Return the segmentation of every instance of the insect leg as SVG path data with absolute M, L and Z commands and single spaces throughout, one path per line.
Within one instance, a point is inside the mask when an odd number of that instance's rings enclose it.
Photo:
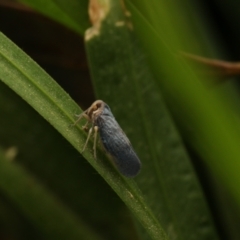
M 97 158 L 96 155 L 96 148 L 97 138 L 98 130 L 98 126 L 94 126 L 94 144 L 93 148 L 94 152 L 94 158 L 96 159 Z
M 88 130 L 88 126 L 90 122 L 88 120 L 84 126 L 82 126 L 83 131 L 84 130 L 87 131 Z
M 88 134 L 87 139 L 83 148 L 82 152 L 84 152 L 84 151 L 86 147 L 92 132 L 93 127 L 92 126 L 89 130 Z
M 73 124 L 74 127 L 83 117 L 89 120 L 89 119 L 88 115 L 84 112 L 80 113 L 82 114 L 76 115 L 77 118 L 78 116 L 78 118 Z

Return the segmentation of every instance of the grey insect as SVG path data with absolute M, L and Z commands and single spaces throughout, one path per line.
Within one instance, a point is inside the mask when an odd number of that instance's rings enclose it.
M 89 123 L 93 124 L 92 125 L 88 133 L 87 139 L 83 148 L 82 153 L 86 147 L 90 137 L 94 130 L 94 143 L 93 147 L 94 151 L 94 157 L 96 160 L 96 149 L 97 137 L 98 131 L 103 145 L 106 150 L 111 156 L 114 163 L 119 172 L 123 175 L 127 177 L 135 177 L 139 172 L 141 167 L 141 163 L 138 157 L 133 149 L 131 144 L 129 140 L 115 119 L 109 107 L 106 103 L 101 100 L 97 100 L 86 110 L 82 114 L 77 115 L 78 118 L 74 124 L 75 126 L 82 118 L 86 118 L 88 121 L 82 128 L 86 130 Z

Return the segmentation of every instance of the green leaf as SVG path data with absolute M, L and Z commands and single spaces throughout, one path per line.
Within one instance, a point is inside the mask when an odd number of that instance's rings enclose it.
M 19 165 L 46 189 L 50 192 L 50 196 L 54 196 L 55 202 L 64 203 L 64 210 L 66 208 L 84 220 L 83 226 L 90 225 L 96 234 L 100 234 L 103 239 L 133 239 L 134 228 L 128 210 L 103 179 L 71 145 L 44 119 L 29 105 L 2 82 L 0 82 L 0 127 L 0 143 L 7 153 L 12 149 L 16 149 L 17 153 L 13 160 L 15 164 Z M 0 207 L 1 236 L 9 233 L 21 239 L 45 239 L 44 228 L 39 228 L 35 222 L 22 209 L 19 204 L 17 204 L 11 199 L 1 190 Z M 48 215 L 53 223 L 55 220 L 54 215 Z M 106 232 L 102 225 L 109 226 Z M 64 228 L 61 224 L 58 229 Z
M 155 216 L 167 234 L 171 239 L 218 239 L 204 196 L 189 158 L 177 131 L 163 101 L 156 81 L 148 66 L 143 49 L 140 48 L 139 43 L 134 33 L 132 24 L 126 9 L 122 7 L 120 1 L 107 1 L 103 4 L 97 3 L 93 9 L 102 13 L 101 18 L 95 19 L 95 24 L 92 28 L 87 30 L 85 37 L 88 56 L 91 68 L 91 72 L 97 96 L 108 103 L 119 122 L 130 138 L 134 147 L 143 163 L 142 170 L 136 180 Z
M 74 122 L 73 115 L 80 112 L 80 110 L 77 106 L 63 90 L 35 63 L 10 41 L 2 34 L 0 34 L 0 65 L 1 69 L 0 76 L 3 82 L 16 92 L 35 109 L 61 133 L 76 149 L 80 152 L 86 138 L 85 132 L 79 128 L 68 126 Z M 153 239 L 166 239 L 162 231 L 148 206 L 145 202 L 137 186 L 133 180 L 129 180 L 121 176 L 110 163 L 104 154 L 100 152 L 98 155 L 99 160 L 97 161 L 94 159 L 91 152 L 85 151 L 83 154 L 90 163 L 102 176 L 139 219 L 148 230 Z

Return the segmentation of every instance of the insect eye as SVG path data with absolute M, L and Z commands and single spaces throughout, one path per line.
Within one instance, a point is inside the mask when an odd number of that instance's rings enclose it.
M 98 109 L 97 105 L 93 106 L 92 110 L 94 111 Z

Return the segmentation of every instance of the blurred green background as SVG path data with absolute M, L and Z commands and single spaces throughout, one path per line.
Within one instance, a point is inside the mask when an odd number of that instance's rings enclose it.
M 239 139 L 239 87 L 238 78 L 226 78 L 218 84 L 218 78 L 203 74 L 201 70 L 192 65 L 180 55 L 181 51 L 212 58 L 223 59 L 227 61 L 238 61 L 240 54 L 238 26 L 240 6 L 236 1 L 167 1 L 159 3 L 158 1 L 127 1 L 126 6 L 131 11 L 133 23 L 136 28 L 136 34 L 140 40 L 153 73 L 156 78 L 156 86 L 160 88 L 171 116 L 179 132 L 198 177 L 220 239 L 240 239 L 240 191 L 239 158 L 240 154 Z M 30 185 L 36 182 L 46 190 L 53 197 L 54 201 L 68 211 L 82 223 L 80 228 L 86 229 L 81 239 L 149 239 L 141 228 L 133 219 L 132 215 L 120 199 L 82 156 L 48 123 L 33 109 L 4 84 L 0 82 L 0 146 L 6 154 L 14 148 L 18 152 L 12 161 L 17 163 Z M 85 110 L 95 99 L 83 37 L 84 30 L 90 26 L 87 14 L 87 1 L 74 1 L 69 6 L 63 1 L 52 1 L 59 6 L 58 13 L 50 4 L 44 9 L 44 0 L 35 10 L 16 1 L 0 1 L 0 30 L 34 60 Z M 14 195 L 14 187 L 12 196 L 9 190 L 0 190 L 0 239 L 53 239 L 57 235 L 52 235 L 41 221 L 33 221 L 29 212 L 16 203 L 19 196 L 24 195 L 24 191 Z M 56 228 L 65 228 L 54 217 L 49 219 L 49 223 L 56 221 Z M 79 239 L 66 230 L 65 233 L 71 239 Z M 145 179 L 140 177 L 137 184 L 144 185 Z M 37 1 L 21 1 L 34 5 Z M 180 63 L 175 63 L 176 59 L 180 59 Z M 177 236 L 169 239 L 181 239 Z M 76 3 L 75 11 L 71 11 Z M 59 238 L 66 239 L 64 235 Z M 13 187 L 9 182 L 9 187 Z

